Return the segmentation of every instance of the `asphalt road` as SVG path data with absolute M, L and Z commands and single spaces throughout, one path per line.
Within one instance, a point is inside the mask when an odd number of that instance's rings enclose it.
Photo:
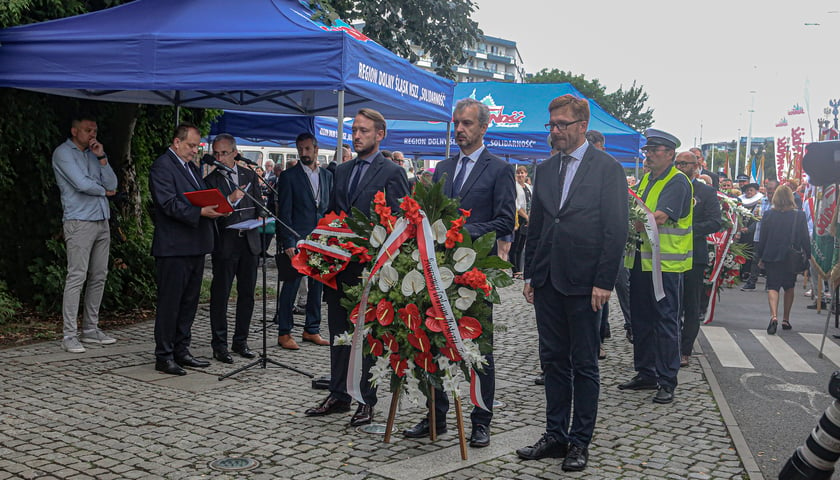
M 833 400 L 826 391 L 831 373 L 840 368 L 840 342 L 831 335 L 840 333 L 831 317 L 823 358 L 819 358 L 819 348 L 826 321 L 826 310 L 819 314 L 806 308 L 812 301 L 803 295 L 802 281 L 800 277 L 791 314 L 792 330 L 781 330 L 781 303 L 778 332 L 774 337 L 766 334 L 770 317 L 763 277 L 755 291 L 724 290 L 713 322 L 702 327 L 698 337 L 703 353 L 708 359 L 747 442 L 765 478 L 778 478 L 779 472 L 798 446 L 802 445 L 826 408 Z

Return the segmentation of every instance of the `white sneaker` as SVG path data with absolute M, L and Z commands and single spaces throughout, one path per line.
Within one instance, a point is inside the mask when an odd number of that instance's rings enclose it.
M 103 345 L 114 344 L 117 340 L 101 331 L 100 329 L 90 332 L 83 332 L 80 337 L 80 341 L 87 343 L 95 343 Z
M 72 353 L 84 353 L 86 350 L 82 344 L 80 343 L 78 338 L 74 336 L 66 338 L 62 341 L 62 349 L 67 352 Z

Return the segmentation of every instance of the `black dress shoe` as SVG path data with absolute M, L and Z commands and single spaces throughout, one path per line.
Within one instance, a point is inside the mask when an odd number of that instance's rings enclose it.
M 673 402 L 674 397 L 673 388 L 665 386 L 660 386 L 652 401 L 659 404 L 667 404 Z
M 430 436 L 430 424 L 428 418 L 425 418 L 413 427 L 403 430 L 403 435 L 407 438 L 422 438 Z M 437 424 L 436 429 L 436 433 L 439 435 L 447 432 L 447 427 L 445 423 Z
M 350 410 L 350 403 L 346 402 L 340 401 L 330 394 L 318 407 L 308 409 L 304 412 L 306 416 L 321 416 L 336 413 L 346 412 Z
M 185 355 L 185 356 L 175 359 L 175 363 L 176 363 L 182 367 L 207 368 L 210 364 L 210 361 L 202 360 L 198 359 L 189 354 Z
M 257 354 L 251 350 L 247 345 L 234 347 L 233 346 L 232 351 L 237 354 L 244 358 L 249 359 L 256 358 Z
M 374 416 L 374 410 L 372 406 L 365 404 L 359 404 L 357 410 L 351 418 L 350 425 L 355 427 L 372 423 Z
M 579 446 L 575 444 L 571 444 L 566 457 L 563 462 L 561 469 L 568 472 L 573 471 L 581 471 L 586 468 L 588 460 L 588 448 Z
M 155 366 L 155 370 L 168 374 L 175 375 L 186 375 L 186 371 L 178 365 L 175 361 L 171 359 L 165 360 L 156 360 Z
M 230 364 L 234 363 L 233 359 L 229 352 L 225 351 L 213 351 L 213 358 L 223 363 Z
M 641 376 L 637 375 L 630 380 L 624 383 L 618 385 L 619 390 L 655 390 L 658 386 L 656 380 L 652 380 L 644 379 Z
M 469 442 L 469 446 L 476 448 L 480 448 L 488 446 L 490 442 L 490 437 L 489 426 L 480 424 L 474 424 L 473 427 Z
M 560 458 L 565 457 L 568 451 L 568 444 L 561 441 L 549 433 L 545 433 L 534 445 L 521 448 L 516 451 L 517 455 L 521 458 L 527 460 L 536 460 L 544 458 Z
M 537 385 L 545 385 L 545 376 L 544 372 L 540 372 L 534 379 L 534 383 Z

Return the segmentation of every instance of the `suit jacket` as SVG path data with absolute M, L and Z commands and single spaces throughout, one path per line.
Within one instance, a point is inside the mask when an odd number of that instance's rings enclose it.
M 211 252 L 214 244 L 213 220 L 201 216 L 201 208 L 191 204 L 183 193 L 206 189 L 198 168 L 190 162 L 189 166 L 192 176 L 187 172 L 174 152 L 169 150 L 154 161 L 149 173 L 149 186 L 153 204 L 153 221 L 155 225 L 152 248 L 152 255 L 158 257 L 203 255 Z
M 780 262 L 785 260 L 790 246 L 795 246 L 807 253 L 807 258 L 811 257 L 811 247 L 805 213 L 798 210 L 788 211 L 780 211 L 773 209 L 767 211 L 761 221 L 760 237 L 754 257 L 767 262 Z
M 722 226 L 720 208 L 720 204 L 717 197 L 716 189 L 695 179 L 692 181 L 693 185 L 694 199 L 693 221 L 692 230 L 694 239 L 693 242 L 693 264 L 709 264 L 706 236 L 719 231 Z
M 381 152 L 377 152 L 367 169 L 363 178 L 359 180 L 352 198 L 348 198 L 348 190 L 354 168 L 359 161 L 357 158 L 336 166 L 333 188 L 331 194 L 328 210 L 337 213 L 345 212 L 350 214 L 352 207 L 358 208 L 366 215 L 370 216 L 372 202 L 375 194 L 380 190 L 384 190 L 388 206 L 394 211 L 399 210 L 399 199 L 409 194 L 407 176 L 405 170 L 384 157 Z
M 719 188 L 719 175 L 711 171 L 704 168 L 705 169 L 701 169 L 701 174 L 707 175 L 711 178 L 712 182 L 712 187 L 716 190 L 720 189 Z
M 227 226 L 247 220 L 258 218 L 263 212 L 260 206 L 255 203 L 251 198 L 244 196 L 234 208 L 236 210 L 230 216 L 217 218 L 216 223 L 216 243 L 213 253 L 227 259 L 232 256 L 238 244 L 239 230 L 228 229 Z M 249 185 L 247 192 L 262 204 L 260 182 L 255 172 L 248 168 L 237 167 L 238 175 L 238 182 L 240 186 Z M 225 174 L 217 169 L 206 176 L 204 180 L 209 188 L 218 188 L 226 197 L 232 193 L 234 189 L 229 183 Z M 257 229 L 252 229 L 244 232 L 251 255 L 258 255 L 261 251 L 261 243 L 259 234 Z
M 295 166 L 282 172 L 278 179 L 279 209 L 277 216 L 280 220 L 288 225 L 301 236 L 297 238 L 281 226 L 277 225 L 278 237 L 282 244 L 282 248 L 291 248 L 295 246 L 298 240 L 304 238 L 311 233 L 319 220 L 326 214 L 331 195 L 333 179 L 331 172 L 324 168 L 318 168 L 319 182 L 319 199 L 317 203 L 307 173 L 304 168 L 309 169 L 299 161 Z
M 566 186 L 568 192 L 566 203 L 560 208 L 561 199 L 557 187 L 560 180 L 561 157 L 557 154 L 537 167 L 534 181 L 528 235 L 526 243 L 524 276 L 531 279 L 531 285 L 537 289 L 549 283 L 563 295 L 590 295 L 594 286 L 611 291 L 615 284 L 628 232 L 628 196 L 626 179 L 621 165 L 610 155 L 590 146 L 586 151 L 571 184 Z
M 485 148 L 473 167 L 469 175 L 464 181 L 459 195 L 452 193 L 452 185 L 460 154 L 440 162 L 436 167 L 432 181 L 437 182 L 446 175 L 444 191 L 450 198 L 460 197 L 460 208 L 472 211 L 464 227 L 473 239 L 494 231 L 498 238 L 513 232 L 515 220 L 515 199 L 516 193 L 514 171 L 508 163 L 491 153 Z

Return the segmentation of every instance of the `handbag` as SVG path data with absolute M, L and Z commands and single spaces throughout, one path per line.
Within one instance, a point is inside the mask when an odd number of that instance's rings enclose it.
M 786 254 L 786 261 L 789 271 L 795 273 L 799 273 L 809 268 L 809 264 L 808 259 L 803 249 L 798 247 L 795 243 L 796 237 L 795 232 L 796 220 L 797 216 L 795 211 L 791 231 L 791 241 Z

